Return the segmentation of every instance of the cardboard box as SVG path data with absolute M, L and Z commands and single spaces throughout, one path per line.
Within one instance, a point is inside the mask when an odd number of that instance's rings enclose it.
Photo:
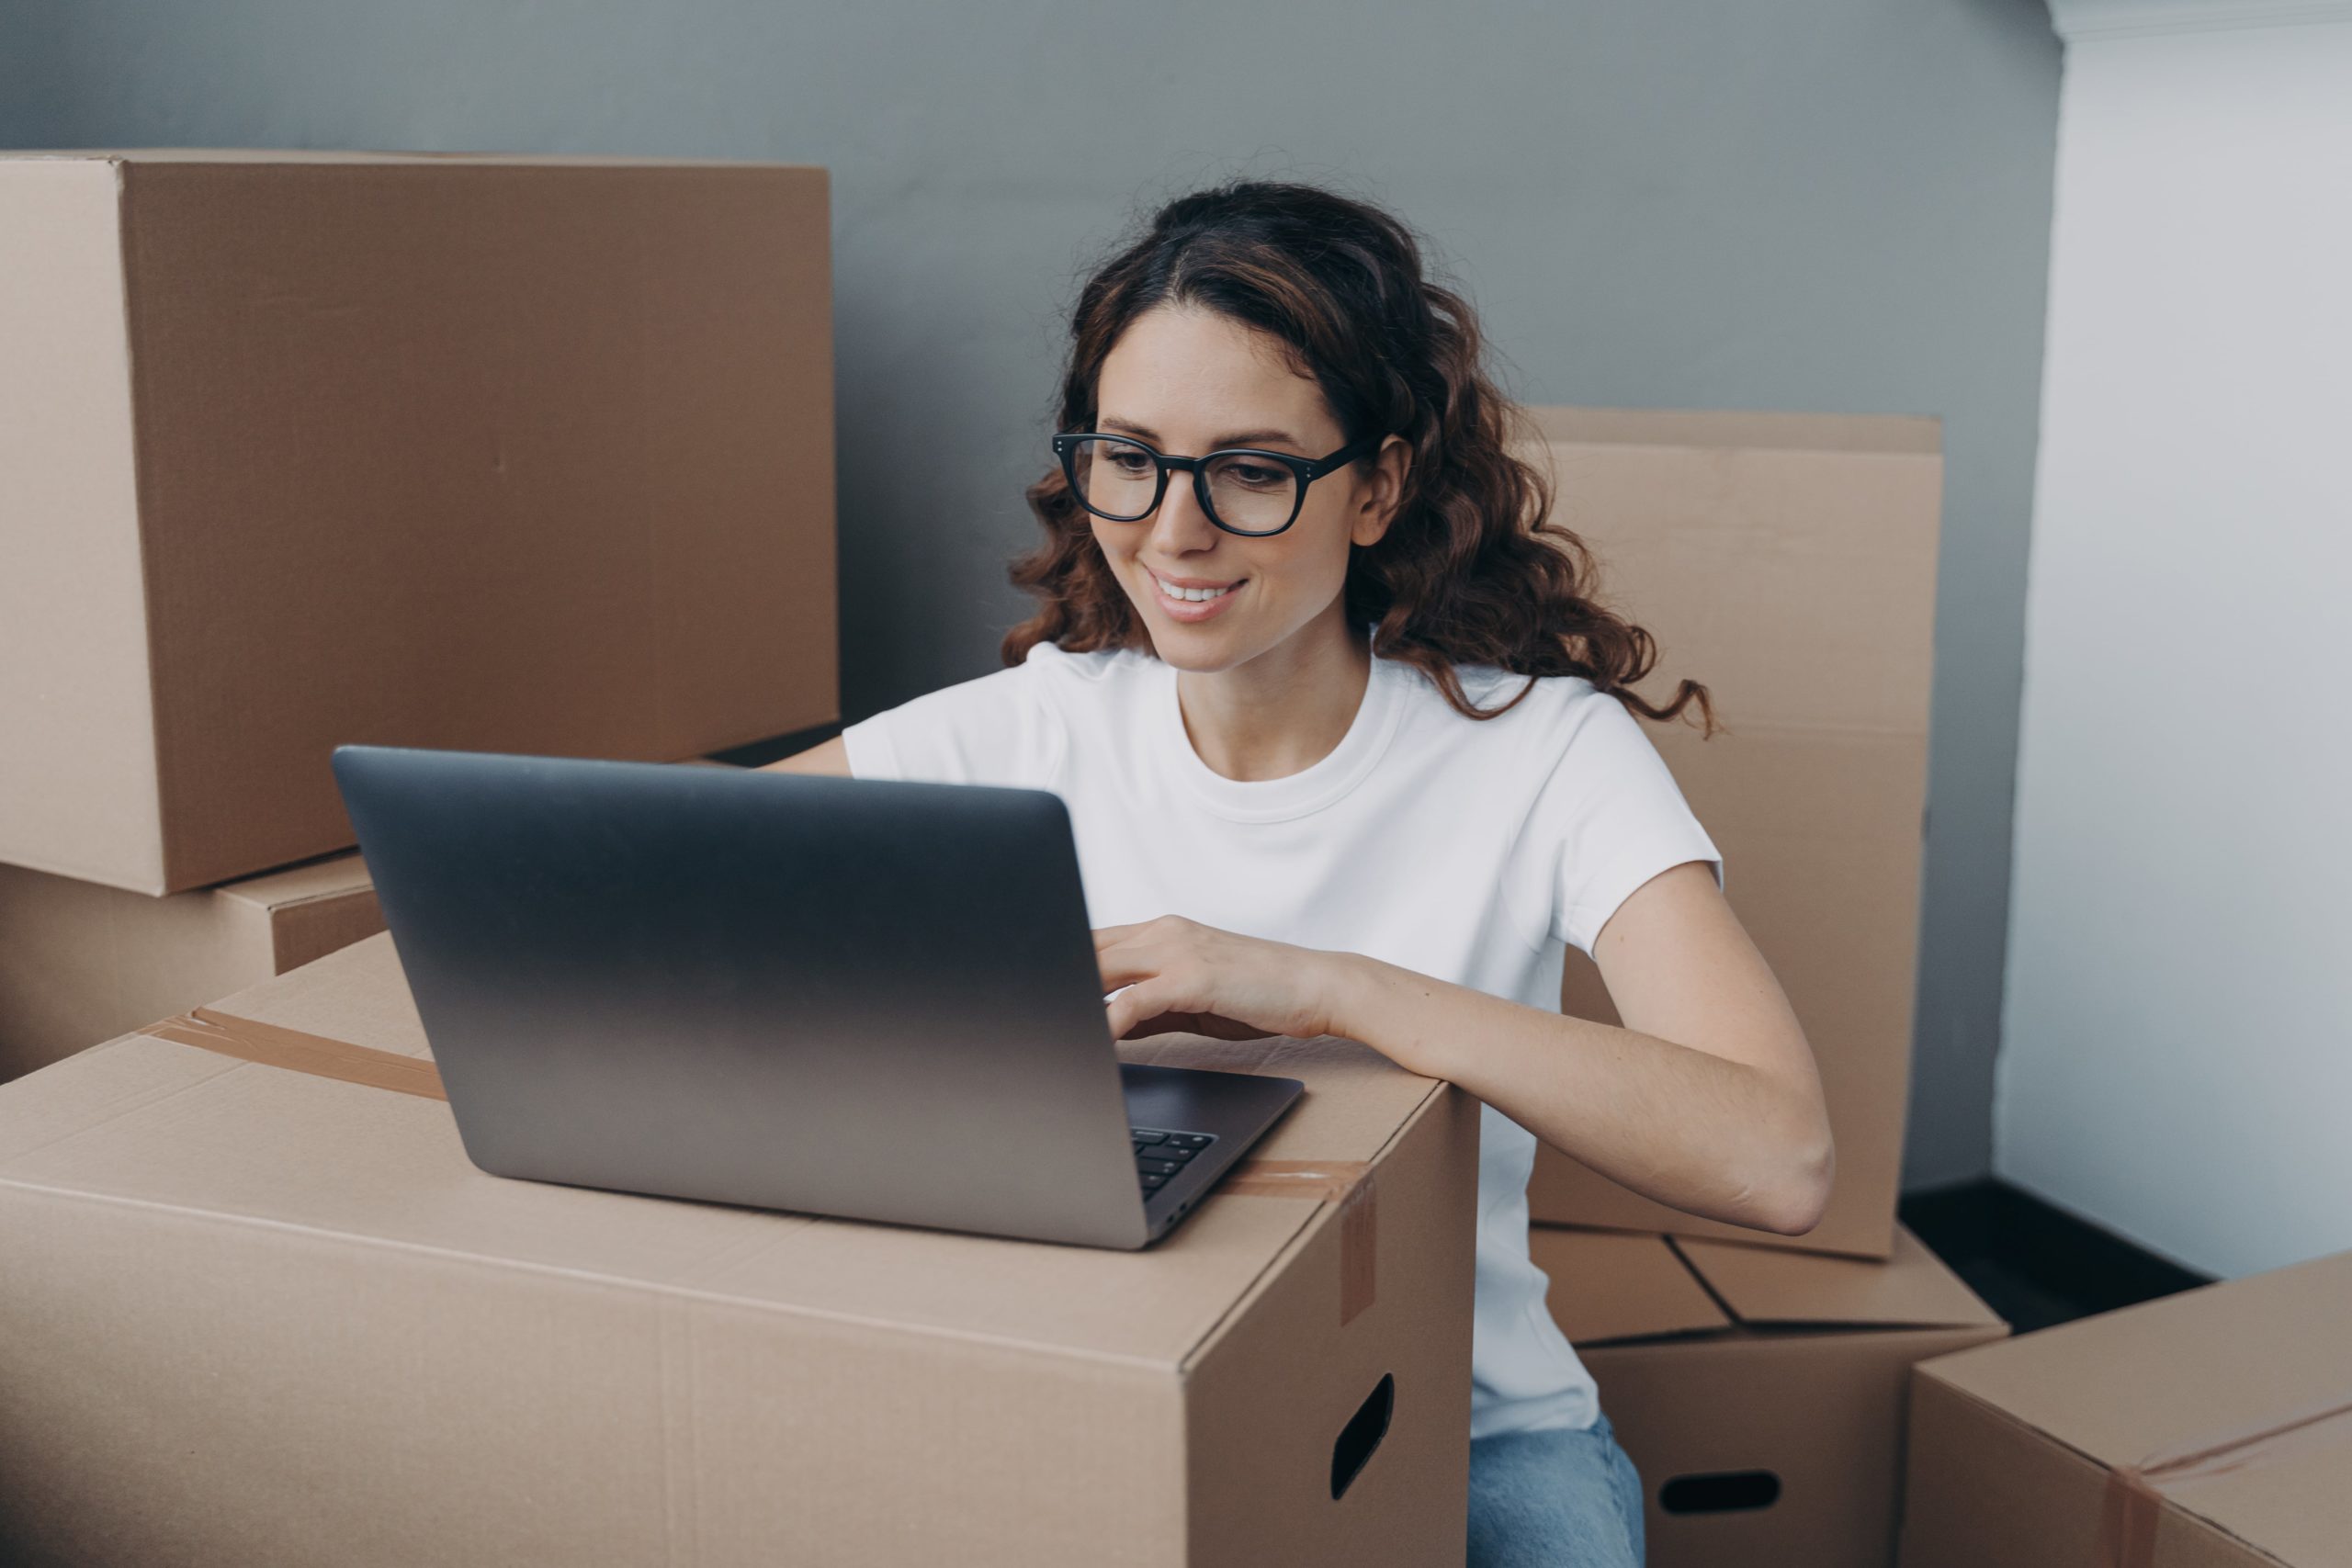
M 0 155 L 0 861 L 155 895 L 212 885 L 351 845 L 327 758 L 346 740 L 675 761 L 837 718 L 829 238 L 825 171 L 775 166 L 358 154 L 152 152 Z
M 249 879 L 161 898 L 0 864 L 0 1082 L 155 1020 L 258 983 L 385 929 L 373 886 L 359 855 L 354 852 Z
M 1603 1406 L 1645 1483 L 1649 1568 L 1723 1568 L 1726 1565 L 1802 1564 L 1805 1568 L 1889 1568 L 1895 1547 L 1906 1381 L 1914 1362 L 1992 1340 L 2007 1332 L 1998 1317 L 1905 1230 L 1886 1262 L 1807 1255 L 1739 1244 L 1538 1227 L 1532 1254 L 1553 1280 L 1549 1306 L 1598 1381 Z
M 1725 856 L 1726 896 L 1783 985 L 1817 1058 L 1838 1146 L 1837 1184 L 1825 1218 L 1807 1236 L 1788 1238 L 1694 1218 L 1637 1196 L 1548 1147 L 1540 1154 L 1529 1194 L 1537 1221 L 1707 1236 L 1883 1258 L 1892 1251 L 1909 1074 L 1941 471 L 1939 424 L 1927 419 L 1546 409 L 1532 411 L 1559 492 L 1554 513 L 1594 549 L 1606 597 L 1657 637 L 1660 672 L 1642 689 L 1657 698 L 1685 675 L 1710 686 L 1728 732 L 1702 743 L 1692 728 L 1647 727 L 1693 808 Z M 1570 952 L 1562 1004 L 1572 1014 L 1618 1021 L 1594 966 Z
M 1924 1364 L 1915 1371 L 1901 1563 L 1911 1568 L 2344 1568 L 2352 1562 L 2352 1252 L 2212 1285 Z
M 1135 1057 L 1296 1076 L 1309 1091 L 1244 1167 L 1160 1245 L 1139 1254 L 1023 1243 L 501 1179 L 469 1164 L 442 1100 L 256 1063 L 139 1033 L 0 1089 L 0 1558 L 14 1565 L 232 1562 L 245 1568 L 473 1563 L 903 1565 L 1447 1564 L 1464 1551 L 1476 1104 L 1345 1041 L 1143 1041 Z M 219 1005 L 243 1037 L 295 1030 L 415 1059 L 426 1048 L 388 937 L 372 938 Z

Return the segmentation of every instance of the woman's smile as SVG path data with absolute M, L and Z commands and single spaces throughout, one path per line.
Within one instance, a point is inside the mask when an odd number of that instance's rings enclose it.
M 1147 566 L 1143 567 L 1157 589 L 1154 597 L 1162 612 L 1179 622 L 1198 623 L 1221 614 L 1249 579 L 1217 580 L 1172 576 Z

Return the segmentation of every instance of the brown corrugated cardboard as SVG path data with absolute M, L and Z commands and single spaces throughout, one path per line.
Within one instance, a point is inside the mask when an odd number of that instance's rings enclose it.
M 0 1556 L 14 1564 L 234 1562 L 243 1567 L 487 1562 L 769 1564 L 1433 1564 L 1462 1561 L 1476 1119 L 1471 1100 L 1345 1042 L 1152 1040 L 1136 1057 L 1288 1074 L 1309 1087 L 1257 1159 L 1370 1165 L 1354 1199 L 1216 1192 L 1164 1244 L 1136 1255 L 1022 1243 L 497 1179 L 466 1161 L 446 1104 L 133 1034 L 0 1089 Z M 375 937 L 218 1005 L 221 1012 L 414 1058 L 426 1049 L 388 938 Z M 1369 1458 L 1336 1499 L 1334 1482 L 1368 1446 Z
M 0 155 L 0 861 L 148 893 L 177 892 L 318 855 L 353 842 L 328 771 L 334 744 L 364 741 L 678 760 L 837 719 L 829 231 L 824 170 L 708 164 L 305 153 Z
M 1905 1380 L 1914 1361 L 1982 1343 L 2006 1332 L 1999 1320 L 1905 1230 L 1888 1261 L 1837 1258 L 1698 1239 L 1537 1227 L 1531 1251 L 1552 1279 L 1551 1311 L 1593 1372 L 1607 1413 L 1645 1480 L 1650 1568 L 1721 1568 L 1729 1564 L 1803 1564 L 1806 1568 L 1888 1568 L 1894 1549 Z
M 1702 743 L 1694 728 L 1650 726 L 1654 740 L 1725 858 L 1726 895 L 1782 983 L 1815 1051 L 1837 1141 L 1838 1182 L 1824 1221 L 1805 1237 L 1779 1237 L 1694 1218 L 1637 1196 L 1548 1147 L 1540 1154 L 1530 1191 L 1537 1221 L 1715 1237 L 1879 1258 L 1892 1250 L 1909 1066 L 1941 467 L 1939 425 L 1926 419 L 1544 409 L 1532 412 L 1559 494 L 1554 513 L 1594 549 L 1608 598 L 1657 637 L 1660 671 L 1643 690 L 1658 697 L 1684 675 L 1709 684 L 1728 731 Z M 1570 952 L 1562 1003 L 1568 1012 L 1617 1021 L 1596 969 Z
M 2352 1563 L 2352 1252 L 2276 1271 L 2213 1285 L 1921 1365 L 1914 1373 L 1902 1568 L 2346 1568 Z
M 0 864 L 0 1082 L 151 1021 L 280 974 L 384 929 L 374 889 L 357 853 L 347 853 L 284 871 L 162 898 Z

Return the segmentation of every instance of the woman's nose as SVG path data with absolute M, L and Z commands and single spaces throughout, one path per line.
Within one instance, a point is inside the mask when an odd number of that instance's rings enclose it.
M 1214 547 L 1218 531 L 1205 514 L 1188 479 L 1171 474 L 1170 482 L 1152 520 L 1151 545 L 1169 555 Z

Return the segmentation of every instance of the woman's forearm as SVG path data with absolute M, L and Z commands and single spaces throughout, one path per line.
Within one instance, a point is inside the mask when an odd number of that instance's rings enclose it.
M 1817 1097 L 1751 1066 L 1650 1035 L 1526 1006 L 1357 954 L 1332 954 L 1330 1032 L 1370 1044 L 1411 1071 L 1453 1081 L 1560 1150 L 1641 1194 L 1702 1217 L 1786 1234 L 1811 1229 L 1826 1201 L 1833 1153 Z

